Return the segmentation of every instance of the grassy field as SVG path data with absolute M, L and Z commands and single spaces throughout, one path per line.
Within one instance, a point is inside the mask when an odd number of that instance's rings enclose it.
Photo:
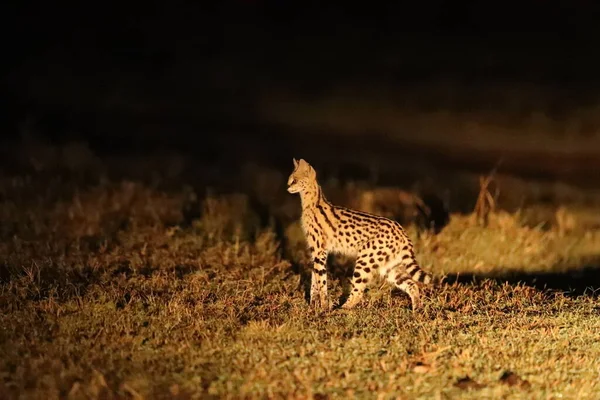
M 459 150 L 528 153 L 563 154 L 596 154 L 600 139 L 597 134 L 600 124 L 597 100 L 577 107 L 551 103 L 559 96 L 540 87 L 493 85 L 489 84 L 482 88 L 465 89 L 453 84 L 441 82 L 430 86 L 422 85 L 415 89 L 405 88 L 395 89 L 343 86 L 331 90 L 313 98 L 304 99 L 294 93 L 270 90 L 260 104 L 259 112 L 265 120 L 275 122 L 287 128 L 301 129 L 305 132 L 327 132 L 358 138 L 368 132 L 373 137 L 385 138 L 392 142 L 409 143 Z
M 526 223 L 526 209 L 516 213 L 493 212 L 486 227 L 478 225 L 472 215 L 453 213 L 449 224 L 437 235 L 408 226 L 422 266 L 447 281 L 428 292 L 422 312 L 412 314 L 407 296 L 377 282 L 355 310 L 322 312 L 309 309 L 305 297 L 307 260 L 298 223 L 299 199 L 286 193 L 281 181 L 262 196 L 279 204 L 266 204 L 268 218 L 248 193 L 210 192 L 194 186 L 194 181 L 177 175 L 179 170 L 157 163 L 145 172 L 146 178 L 133 178 L 135 159 L 125 163 L 87 159 L 81 164 L 75 160 L 61 170 L 40 166 L 0 174 L 0 398 L 182 398 L 485 398 L 594 399 L 600 397 L 600 308 L 592 287 L 600 282 L 593 267 L 600 265 L 600 229 L 576 223 L 587 220 L 596 210 L 550 212 L 546 225 Z M 347 285 L 352 260 L 331 259 L 330 298 L 338 299 Z M 288 213 L 281 226 L 271 217 Z M 129 177 L 110 173 L 114 170 L 129 171 Z M 273 176 L 285 176 L 292 170 L 278 171 Z

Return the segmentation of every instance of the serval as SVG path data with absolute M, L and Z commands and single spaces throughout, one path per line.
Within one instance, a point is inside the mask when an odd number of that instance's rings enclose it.
M 318 182 L 315 169 L 306 161 L 293 159 L 294 169 L 288 180 L 288 193 L 299 193 L 302 207 L 301 224 L 313 264 L 310 294 L 310 305 L 328 308 L 326 261 L 329 253 L 343 254 L 356 258 L 349 296 L 341 308 L 350 309 L 359 304 L 365 290 L 377 271 L 385 280 L 409 295 L 413 311 L 423 307 L 418 283 L 429 284 L 432 280 L 432 276 L 421 269 L 415 258 L 412 242 L 398 222 L 376 215 L 334 205 L 326 199 Z

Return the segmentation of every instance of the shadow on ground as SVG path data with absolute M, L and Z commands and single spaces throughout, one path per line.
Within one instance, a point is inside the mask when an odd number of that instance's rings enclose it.
M 476 274 L 478 273 L 463 273 L 449 274 L 444 278 L 444 283 L 449 284 L 478 284 L 489 279 L 500 284 L 507 283 L 512 285 L 523 284 L 534 288 L 538 290 L 564 294 L 571 297 L 586 296 L 600 297 L 600 256 L 596 256 L 577 264 L 569 265 L 556 272 L 544 271 L 521 272 L 517 271 L 508 271 L 504 273 Z

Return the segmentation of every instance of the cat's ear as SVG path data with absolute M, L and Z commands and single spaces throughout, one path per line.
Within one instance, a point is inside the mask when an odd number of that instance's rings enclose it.
M 294 168 L 297 168 L 299 164 L 299 162 L 294 158 L 293 157 Z

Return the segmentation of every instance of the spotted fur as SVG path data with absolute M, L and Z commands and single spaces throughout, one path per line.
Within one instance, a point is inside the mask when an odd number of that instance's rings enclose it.
M 353 272 L 351 293 L 341 308 L 350 309 L 360 302 L 364 292 L 377 273 L 410 296 L 413 310 L 421 308 L 421 297 L 418 283 L 429 284 L 432 279 L 430 274 L 422 270 L 416 261 L 412 243 L 398 222 L 382 217 L 334 205 L 326 199 L 317 180 L 316 172 L 312 166 L 302 159 L 298 161 L 294 159 L 294 170 L 288 178 L 288 193 L 300 193 L 302 208 L 301 223 L 313 264 L 310 297 L 310 304 L 328 308 L 326 261 L 329 253 L 338 253 L 356 257 L 355 267 Z

